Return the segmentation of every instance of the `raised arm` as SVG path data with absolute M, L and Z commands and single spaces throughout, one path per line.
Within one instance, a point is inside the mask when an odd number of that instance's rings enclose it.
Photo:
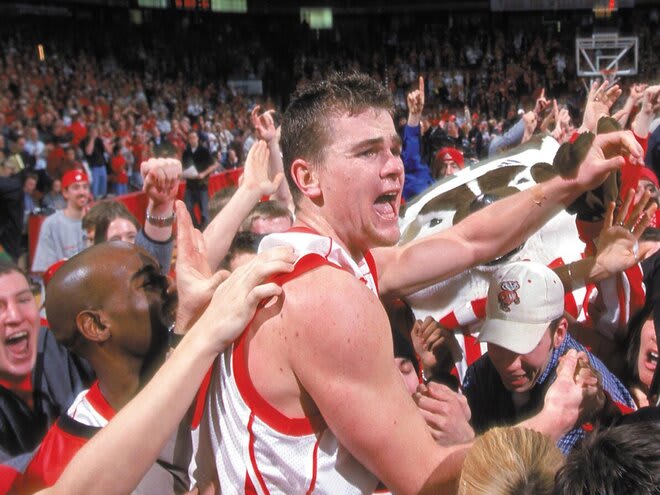
M 654 85 L 646 88 L 641 99 L 642 103 L 639 111 L 631 125 L 632 131 L 639 137 L 643 139 L 647 138 L 650 128 L 650 126 L 657 112 L 660 111 L 660 85 Z
M 561 209 L 572 202 L 583 192 L 594 188 L 603 182 L 609 173 L 624 165 L 623 153 L 635 164 L 643 164 L 642 149 L 631 132 L 622 131 L 596 136 L 584 159 L 568 178 L 558 176 L 531 188 L 503 199 L 471 215 L 452 228 L 434 235 L 411 242 L 403 246 L 373 249 L 373 253 L 378 269 L 380 294 L 387 297 L 406 295 L 463 271 L 475 265 L 482 264 L 506 253 L 523 242 Z
M 642 97 L 647 86 L 646 84 L 634 84 L 630 89 L 629 95 L 623 107 L 611 116 L 620 124 L 622 128 L 625 128 L 628 122 L 630 115 L 639 102 L 640 98 Z
M 269 153 L 269 176 L 274 177 L 281 173 L 284 174 L 284 166 L 281 151 L 279 144 L 280 134 L 280 127 L 276 128 L 273 118 L 274 110 L 269 110 L 259 115 L 260 106 L 256 104 L 251 113 L 251 117 L 252 123 L 259 138 L 267 142 Z M 277 189 L 272 195 L 271 199 L 277 200 L 283 202 L 292 211 L 294 211 L 294 202 L 286 181 L 282 181 Z
M 271 283 L 263 284 L 264 280 L 275 273 L 292 271 L 293 253 L 285 247 L 263 253 L 230 275 L 225 272 L 225 281 L 215 290 L 210 304 L 166 362 L 140 393 L 118 413 L 116 417 L 82 448 L 67 467 L 55 486 L 38 493 L 45 495 L 83 493 L 105 495 L 130 493 L 155 461 L 164 445 L 175 429 L 191 403 L 202 380 L 218 353 L 223 351 L 242 331 L 253 316 L 259 301 L 281 295 L 281 287 Z M 192 222 L 188 220 L 188 228 L 179 227 L 178 242 L 192 244 L 201 241 L 192 228 Z M 178 218 L 188 214 L 184 206 L 176 209 Z M 186 262 L 185 258 L 179 261 L 183 266 Z
M 622 91 L 617 84 L 610 86 L 608 81 L 604 80 L 600 85 L 596 82 L 593 83 L 588 94 L 583 115 L 583 122 L 578 132 L 596 132 L 598 122 L 601 117 L 610 115 L 610 109 L 615 102 L 620 96 Z
M 211 269 L 216 270 L 225 256 L 233 239 L 244 220 L 262 197 L 273 194 L 279 187 L 283 180 L 283 174 L 279 173 L 274 176 L 269 175 L 268 163 L 269 151 L 265 142 L 261 140 L 252 146 L 247 157 L 242 178 L 239 187 L 228 203 L 213 219 L 204 231 L 205 245 L 209 246 L 208 259 Z
M 615 203 L 611 201 L 605 214 L 603 227 L 597 241 L 597 252 L 595 256 L 591 256 L 575 262 L 555 268 L 554 270 L 562 281 L 567 293 L 586 284 L 600 282 L 618 274 L 633 266 L 643 259 L 646 251 L 640 251 L 638 241 L 644 231 L 655 214 L 657 207 L 656 202 L 650 202 L 651 193 L 646 191 L 639 202 L 630 210 L 635 193 L 632 189 L 626 195 L 624 203 L 614 217 Z

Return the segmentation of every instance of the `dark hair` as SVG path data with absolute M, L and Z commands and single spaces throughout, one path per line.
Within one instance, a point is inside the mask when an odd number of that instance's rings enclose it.
M 224 268 L 229 269 L 231 261 L 238 255 L 244 253 L 252 253 L 256 254 L 260 243 L 264 236 L 247 231 L 242 232 L 238 232 L 234 238 L 231 244 L 223 263 Z
M 83 219 L 83 229 L 87 230 L 93 227 L 95 229 L 94 240 L 94 244 L 98 244 L 107 240 L 107 231 L 111 222 L 117 218 L 123 218 L 128 220 L 134 224 L 138 231 L 142 227 L 135 217 L 131 213 L 124 204 L 118 201 L 100 201 L 92 207 Z
M 17 264 L 12 261 L 5 259 L 0 259 L 0 275 L 6 275 L 14 272 L 18 273 L 22 275 L 27 279 L 27 275 Z
M 291 175 L 291 165 L 298 157 L 317 165 L 323 162 L 324 150 L 328 143 L 328 119 L 345 113 L 356 115 L 370 108 L 386 110 L 393 113 L 393 104 L 390 92 L 383 86 L 367 75 L 358 73 L 334 73 L 325 80 L 305 87 L 295 93 L 282 118 L 281 133 L 281 144 L 285 173 L 294 201 L 298 201 L 300 193 Z
M 628 388 L 639 383 L 639 371 L 637 365 L 641 344 L 641 338 L 642 328 L 644 324 L 653 314 L 653 304 L 647 302 L 644 308 L 634 315 L 631 319 L 628 325 L 628 333 L 625 360 L 626 368 L 623 382 Z
M 559 495 L 654 495 L 660 493 L 660 456 L 657 451 L 660 440 L 660 424 L 654 420 L 633 424 L 617 426 L 597 431 L 588 436 L 570 452 L 564 465 L 557 474 L 554 494 Z
M 419 364 L 410 335 L 416 320 L 413 311 L 404 301 L 398 299 L 384 304 L 387 313 L 391 329 L 394 357 L 410 360 L 414 367 L 416 374 L 420 373 Z

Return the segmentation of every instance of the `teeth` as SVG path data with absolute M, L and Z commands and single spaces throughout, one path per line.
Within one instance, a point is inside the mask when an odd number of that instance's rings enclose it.
M 15 342 L 20 340 L 28 336 L 28 332 L 26 331 L 22 331 L 24 332 L 19 332 L 12 335 L 6 339 L 6 343 L 9 344 L 15 343 Z
M 649 355 L 650 361 L 656 362 L 657 363 L 659 356 L 660 355 L 656 352 L 650 352 Z

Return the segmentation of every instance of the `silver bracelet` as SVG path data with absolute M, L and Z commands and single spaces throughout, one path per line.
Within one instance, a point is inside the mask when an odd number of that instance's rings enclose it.
M 174 212 L 169 215 L 164 217 L 160 217 L 152 215 L 148 210 L 146 216 L 146 221 L 152 225 L 158 227 L 169 227 L 173 225 L 176 216 Z

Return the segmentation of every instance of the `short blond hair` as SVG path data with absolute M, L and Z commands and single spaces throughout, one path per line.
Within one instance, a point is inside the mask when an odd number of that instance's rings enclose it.
M 520 427 L 496 427 L 477 438 L 474 444 L 467 454 L 461 474 L 458 495 L 551 495 L 553 491 L 555 474 L 564 463 L 564 458 L 560 451 L 550 439 L 538 432 Z

